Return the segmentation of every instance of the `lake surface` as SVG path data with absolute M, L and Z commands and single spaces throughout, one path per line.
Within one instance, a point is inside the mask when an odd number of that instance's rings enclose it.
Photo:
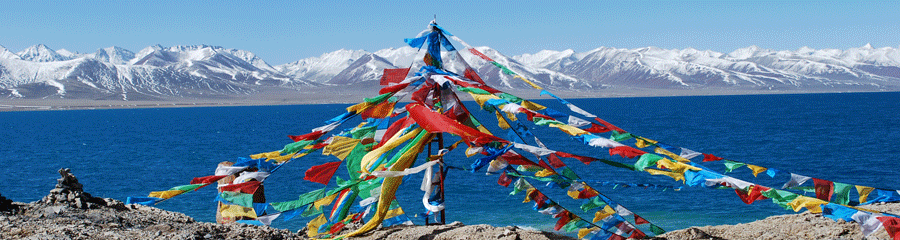
M 10 112 L 0 112 L 0 137 L 5 140 L 0 149 L 0 194 L 17 202 L 38 201 L 54 187 L 58 168 L 69 167 L 91 195 L 125 200 L 127 196 L 145 196 L 150 192 L 186 184 L 194 177 L 212 175 L 217 163 L 257 153 L 279 150 L 290 141 L 287 136 L 307 133 L 327 120 L 344 112 L 347 104 L 317 105 L 135 109 Z M 900 188 L 900 171 L 895 141 L 900 138 L 900 93 L 873 93 L 620 98 L 576 99 L 569 101 L 636 135 L 734 160 L 842 183 L 893 189 Z M 791 213 L 765 199 L 746 206 L 732 191 L 683 186 L 667 177 L 623 170 L 599 163 L 588 165 L 564 159 L 580 176 L 602 193 L 667 231 L 695 226 L 748 222 L 774 215 Z M 511 189 L 496 185 L 497 176 L 451 169 L 447 182 L 447 220 L 468 224 L 515 225 L 546 229 L 551 228 L 556 220 L 532 210 L 532 203 L 522 203 L 524 194 L 509 196 Z M 334 159 L 317 153 L 289 163 L 266 180 L 267 199 L 271 202 L 294 200 L 300 194 L 317 189 L 323 185 L 302 180 L 305 169 Z M 156 207 L 184 213 L 200 221 L 215 221 L 215 188 L 208 187 L 159 203 Z M 588 147 L 555 130 L 526 123 L 550 149 L 630 163 L 635 161 L 609 156 L 606 149 Z M 421 174 L 409 176 L 398 192 L 398 197 L 408 216 L 419 225 L 423 223 L 419 186 Z M 747 168 L 742 168 L 727 175 L 767 186 L 780 186 L 790 178 L 785 172 L 772 178 L 766 176 L 754 177 Z M 532 180 L 543 192 L 584 218 L 592 218 L 593 213 L 577 211 L 579 203 L 565 195 L 565 190 L 548 187 Z M 602 185 L 602 181 L 684 187 L 680 190 Z M 308 219 L 296 218 L 289 221 L 275 220 L 273 227 L 299 230 Z M 466 167 L 476 159 L 464 159 L 459 148 L 447 161 L 451 166 Z M 566 107 L 553 100 L 538 100 L 541 104 L 567 113 Z M 496 120 L 491 114 L 478 113 L 477 118 L 496 129 Z M 725 169 L 720 162 L 701 164 L 719 172 Z M 479 109 L 472 103 L 468 103 L 471 110 Z M 506 133 L 495 130 L 499 137 Z

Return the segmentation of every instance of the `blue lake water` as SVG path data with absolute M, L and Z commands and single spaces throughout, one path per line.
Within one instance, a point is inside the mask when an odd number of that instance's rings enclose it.
M 287 136 L 307 133 L 327 120 L 342 113 L 347 104 L 318 105 L 91 110 L 12 112 L 0 112 L 0 163 L 0 194 L 15 201 L 28 202 L 39 200 L 54 186 L 58 168 L 69 167 L 90 194 L 122 200 L 129 196 L 145 196 L 150 192 L 186 184 L 194 177 L 212 175 L 216 164 L 257 153 L 279 150 L 290 141 Z M 893 189 L 900 188 L 900 174 L 895 141 L 900 138 L 900 93 L 863 93 L 575 99 L 571 102 L 636 135 L 734 160 L 837 182 Z M 667 230 L 696 226 L 747 222 L 773 215 L 791 213 L 766 200 L 747 206 L 730 190 L 685 187 L 682 191 L 605 186 L 590 182 L 595 188 L 632 211 Z M 447 185 L 447 219 L 468 224 L 515 225 L 550 229 L 556 221 L 531 209 L 532 203 L 522 203 L 524 195 L 509 196 L 511 189 L 496 185 L 497 176 L 454 170 L 449 173 Z M 289 163 L 266 180 L 267 199 L 271 202 L 294 200 L 300 194 L 317 189 L 323 185 L 302 180 L 305 169 L 332 160 L 334 157 L 312 154 Z M 618 169 L 599 163 L 588 165 L 563 159 L 585 180 L 682 186 L 667 177 Z M 215 188 L 208 187 L 161 202 L 156 207 L 184 213 L 200 221 L 214 221 Z M 606 149 L 585 146 L 556 130 L 537 127 L 532 130 L 550 149 L 631 163 L 635 160 L 610 157 Z M 422 224 L 421 191 L 417 189 L 422 178 L 420 174 L 409 177 L 398 192 L 400 203 L 416 224 Z M 748 169 L 742 168 L 727 175 L 768 186 L 779 186 L 788 180 L 788 175 L 753 177 Z M 565 191 L 541 185 L 540 190 L 584 218 L 592 218 L 593 212 L 580 212 L 578 203 L 565 195 Z M 275 220 L 273 227 L 298 230 L 308 219 L 298 218 L 290 221 Z M 465 159 L 460 150 L 445 161 L 454 166 L 468 166 L 474 159 Z M 567 109 L 554 100 L 538 100 L 540 104 L 562 111 Z M 496 118 L 482 113 L 477 115 L 482 122 L 495 126 Z M 702 164 L 720 172 L 725 169 L 720 162 Z M 468 109 L 479 109 L 472 102 Z

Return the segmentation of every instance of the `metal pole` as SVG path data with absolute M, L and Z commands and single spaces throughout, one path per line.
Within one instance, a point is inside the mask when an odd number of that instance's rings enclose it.
M 440 200 L 443 203 L 445 199 L 444 190 L 444 183 L 445 177 L 444 173 L 445 169 L 443 162 L 443 157 L 440 155 L 436 161 L 440 161 L 439 164 L 440 166 L 438 174 L 438 183 L 431 183 L 433 187 L 435 185 L 439 186 L 439 192 L 437 193 Z M 433 144 L 437 142 L 438 148 L 438 154 L 440 151 L 440 149 L 444 149 L 443 137 L 443 133 L 438 133 L 437 138 L 429 142 L 428 152 L 429 160 L 432 155 Z M 439 211 L 441 212 L 435 213 L 440 215 L 440 224 L 446 224 L 445 218 L 445 214 L 444 210 Z M 429 219 L 427 216 L 425 219 L 425 225 L 429 225 Z

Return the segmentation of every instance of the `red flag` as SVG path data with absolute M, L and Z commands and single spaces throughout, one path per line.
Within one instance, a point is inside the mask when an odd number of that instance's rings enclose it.
M 334 162 L 330 162 L 312 167 L 308 169 L 305 173 L 304 180 L 315 182 L 327 185 L 330 180 L 340 165 L 341 161 L 336 161 Z
M 344 228 L 345 224 L 342 222 L 338 222 L 334 224 L 330 227 L 328 234 L 334 234 L 340 232 L 340 230 Z
M 644 154 L 646 154 L 646 152 L 627 146 L 620 146 L 609 149 L 609 153 L 611 157 L 612 156 L 617 154 L 623 157 L 630 158 L 632 158 L 640 156 Z
M 525 109 L 527 110 L 523 112 L 527 115 L 527 119 L 530 121 L 534 121 L 533 119 L 534 117 L 538 117 L 549 120 L 557 120 L 553 118 L 536 112 L 529 110 Z
M 473 54 L 480 57 L 481 58 L 489 62 L 493 62 L 495 61 L 480 52 L 474 48 L 469 48 L 469 51 Z
M 207 184 L 212 183 L 218 181 L 218 180 L 227 176 L 229 175 L 222 175 L 220 176 L 213 176 L 197 177 L 193 179 L 190 183 L 191 184 L 202 184 L 200 183 Z
M 413 104 L 415 103 L 406 105 L 410 117 L 418 124 L 427 131 L 432 133 L 443 132 L 454 134 L 459 136 L 468 142 L 474 142 L 477 144 L 484 144 L 492 142 L 498 142 L 507 143 L 507 141 L 492 135 L 484 133 L 455 121 L 439 113 L 435 112 L 420 104 Z
M 648 223 L 650 222 L 636 214 L 634 214 L 634 218 L 635 224 L 639 225 Z
M 313 132 L 298 136 L 290 135 L 289 136 L 292 140 L 296 142 L 304 140 L 315 140 L 322 136 L 326 132 L 322 131 L 315 131 Z
M 611 131 L 609 130 L 611 129 L 607 128 L 604 126 L 599 125 L 595 123 L 591 123 L 591 127 L 586 129 L 582 129 L 585 131 L 593 133 L 603 133 Z
M 751 204 L 757 200 L 768 199 L 762 195 L 762 192 L 769 190 L 769 188 L 757 185 L 754 185 L 746 192 L 735 188 L 735 192 L 743 202 L 747 204 Z
M 383 135 L 381 141 L 372 149 L 376 149 L 381 146 L 385 143 L 400 130 L 412 124 L 414 122 L 407 116 L 397 120 L 388 127 Z
M 558 151 L 554 153 L 560 157 L 570 158 L 574 158 L 584 163 L 585 164 L 589 164 L 590 162 L 597 161 L 598 159 L 590 157 L 576 155 L 563 152 L 558 152 Z
M 243 183 L 227 185 L 220 188 L 221 191 L 238 192 L 249 194 L 254 194 L 259 186 L 260 186 L 261 182 L 257 181 L 249 181 Z
M 599 193 L 595 190 L 589 188 L 585 188 L 580 191 L 577 197 L 577 199 L 585 199 L 594 197 L 599 195 Z
M 320 143 L 313 145 L 312 149 L 319 149 L 323 148 L 329 144 L 330 143 L 321 142 L 323 143 Z
M 464 72 L 464 77 L 471 80 L 478 82 L 484 85 L 485 84 L 478 74 L 471 68 L 469 67 L 467 67 Z
M 569 223 L 572 219 L 569 212 L 567 210 L 563 210 L 563 211 L 557 214 L 556 216 L 559 216 L 559 219 L 555 225 L 554 229 L 555 231 L 559 231 L 562 227 Z
M 540 192 L 536 190 L 535 191 L 531 191 L 529 194 L 529 198 L 530 198 L 535 201 L 535 206 L 537 206 L 537 209 L 543 209 L 546 204 L 547 206 L 547 200 L 549 200 L 549 198 Z
M 407 87 L 410 83 L 406 83 L 404 84 L 398 84 L 390 86 L 385 87 L 380 90 L 379 89 L 379 94 L 383 94 L 391 92 L 396 92 L 401 90 Z
M 611 124 L 597 117 L 597 118 L 594 119 L 604 125 L 607 129 L 618 132 L 619 133 L 625 133 L 626 131 Z
M 502 172 L 499 178 L 497 183 L 502 186 L 507 187 L 512 183 L 512 178 L 507 175 L 505 171 L 503 172 Z
M 900 218 L 884 216 L 880 216 L 882 217 L 877 217 L 878 220 L 882 222 L 884 228 L 888 234 L 890 236 L 895 240 L 900 240 Z
M 387 85 L 390 83 L 398 83 L 402 82 L 408 73 L 409 69 L 411 68 L 401 68 L 399 69 L 384 69 L 383 74 L 380 80 L 380 84 L 383 85 Z
M 834 185 L 832 181 L 825 180 L 821 179 L 813 178 L 815 191 L 816 195 L 816 198 L 826 201 L 830 201 L 831 198 L 833 193 L 834 187 Z
M 635 229 L 633 233 L 629 237 L 629 239 L 642 239 L 646 237 L 646 236 L 642 231 Z
M 508 164 L 515 165 L 527 165 L 538 166 L 538 164 L 528 159 L 523 156 L 516 153 L 512 151 L 508 151 L 502 155 L 501 156 L 506 160 Z
M 711 154 L 709 154 L 703 153 L 704 158 L 703 161 L 704 162 L 716 161 L 723 160 L 723 158 L 715 156 Z
M 559 168 L 565 166 L 566 166 L 558 157 L 555 153 L 551 153 L 547 158 L 548 158 L 549 162 L 550 165 L 555 168 Z

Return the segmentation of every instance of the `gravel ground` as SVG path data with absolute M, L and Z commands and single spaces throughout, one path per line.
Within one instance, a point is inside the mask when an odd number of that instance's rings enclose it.
M 82 191 L 82 187 L 68 169 L 60 169 L 61 176 L 55 188 L 42 200 L 30 203 L 18 203 L 0 196 L 0 239 L 307 239 L 303 229 L 297 232 L 269 227 L 238 224 L 220 224 L 196 221 L 184 214 L 141 205 L 126 205 L 114 199 L 93 197 Z M 668 232 L 653 239 L 863 239 L 859 226 L 852 222 L 834 221 L 817 214 L 805 212 L 798 214 L 780 215 L 744 224 L 696 227 Z M 445 225 L 415 226 L 399 226 L 380 229 L 352 239 L 506 239 L 513 240 L 574 239 L 563 235 L 513 227 L 494 227 L 487 225 L 464 225 L 458 222 Z M 900 213 L 900 203 L 872 204 L 864 208 L 891 213 Z M 890 239 L 885 230 L 881 229 L 864 239 Z

